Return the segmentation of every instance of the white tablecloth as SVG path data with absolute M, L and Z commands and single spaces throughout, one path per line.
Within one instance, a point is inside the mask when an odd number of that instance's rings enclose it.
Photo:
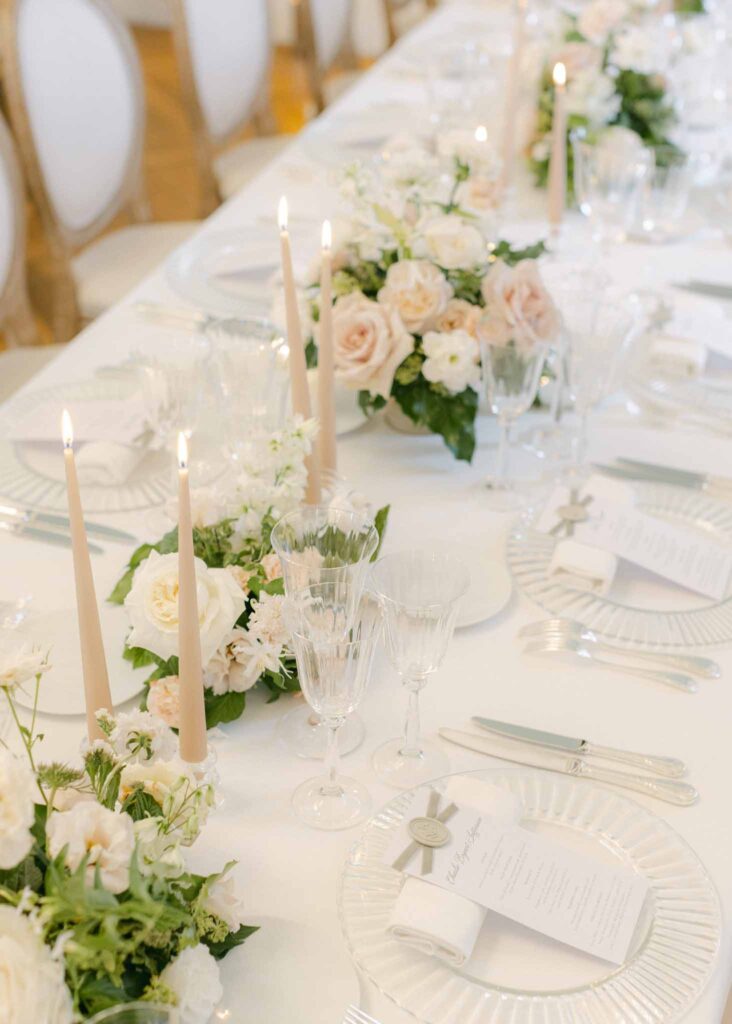
M 725 932 L 719 963 L 706 993 L 685 1019 L 688 1024 L 714 1024 L 720 1020 L 732 976 L 732 799 L 729 792 L 732 775 L 732 652 L 722 650 L 723 679 L 703 683 L 699 694 L 691 697 L 633 679 L 527 657 L 516 642 L 516 631 L 540 613 L 518 594 L 495 620 L 457 633 L 444 665 L 424 693 L 423 725 L 432 736 L 439 726 L 466 727 L 470 716 L 479 713 L 591 738 L 597 742 L 673 755 L 685 759 L 702 797 L 697 806 L 684 810 L 637 798 L 670 822 L 700 855 L 717 886 L 724 906 Z M 218 748 L 225 802 L 192 852 L 195 867 L 214 869 L 234 856 L 250 919 L 262 930 L 222 965 L 227 997 L 236 1024 L 338 1024 L 347 1003 L 357 999 L 357 982 L 340 934 L 335 901 L 337 877 L 356 832 L 330 834 L 307 830 L 290 814 L 290 794 L 317 766 L 288 755 L 275 740 L 276 726 L 293 699 L 269 705 L 258 695 L 250 697 L 245 719 L 227 728 Z M 491 465 L 494 423 L 480 419 L 479 446 L 472 466 L 456 463 L 437 437 L 404 437 L 373 423 L 340 443 L 341 469 L 377 504 L 392 503 L 388 547 L 413 546 L 450 528 L 470 552 L 470 536 L 493 535 L 498 545 L 508 521 L 486 510 L 481 482 Z M 730 443 L 680 431 L 655 433 L 622 416 L 602 413 L 591 426 L 595 455 L 626 454 L 711 470 L 730 465 Z M 202 231 L 248 227 L 264 214 L 274 216 L 278 196 L 286 190 L 292 211 L 329 215 L 329 174 L 295 174 L 291 169 L 300 163 L 297 146 L 248 188 L 214 215 Z M 31 591 L 39 605 L 74 607 L 70 552 L 3 535 L 0 539 L 0 600 Z M 730 249 L 712 235 L 703 241 L 663 247 L 624 246 L 612 265 L 619 281 L 638 285 L 688 277 L 732 279 Z M 97 320 L 28 386 L 34 388 L 90 377 L 96 367 L 120 361 L 135 342 L 135 321 L 120 308 Z M 345 761 L 348 771 L 368 785 L 377 807 L 393 795 L 372 774 L 369 759 L 375 745 L 400 732 L 406 704 L 394 674 L 381 660 L 361 712 L 368 732 L 365 744 Z M 341 113 L 355 111 L 378 99 L 420 97 L 423 85 L 386 76 L 379 65 L 336 107 Z M 56 718 L 43 721 L 47 758 L 69 756 L 83 735 L 82 719 Z M 407 41 L 429 47 L 449 34 L 453 18 L 474 17 L 477 8 L 446 7 Z M 108 594 L 130 552 L 109 544 L 106 554 L 93 560 L 99 595 Z M 124 633 L 124 611 L 107 607 L 103 613 L 112 679 L 120 666 L 119 636 Z M 128 298 L 181 304 L 160 268 Z M 107 519 L 148 539 L 157 535 L 154 515 L 147 513 Z M 449 751 L 454 770 L 502 765 L 453 747 Z M 313 227 L 313 251 L 319 234 Z

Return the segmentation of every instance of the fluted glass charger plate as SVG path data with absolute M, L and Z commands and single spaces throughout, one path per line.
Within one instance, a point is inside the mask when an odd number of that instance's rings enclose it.
M 524 807 L 523 825 L 610 865 L 626 867 L 646 877 L 651 892 L 626 963 L 618 967 L 581 953 L 494 914 L 488 915 L 472 958 L 461 969 L 419 952 L 388 936 L 387 927 L 403 878 L 383 860 L 394 832 L 409 814 L 418 790 L 402 793 L 372 818 L 348 857 L 339 888 L 339 905 L 344 935 L 357 968 L 383 996 L 424 1024 L 639 1024 L 674 1024 L 685 1015 L 701 994 L 715 963 L 721 936 L 721 912 L 715 888 L 695 853 L 667 823 L 634 802 L 586 782 L 540 772 L 484 771 L 471 774 L 514 792 Z
M 88 380 L 63 384 L 27 393 L 8 403 L 0 416 L 0 498 L 19 506 L 66 514 L 68 509 L 60 430 L 62 410 L 67 406 L 72 412 L 86 402 L 110 402 L 110 419 L 114 422 L 115 408 L 134 396 L 139 387 L 133 375 L 121 368 L 118 372 Z M 82 484 L 82 497 L 85 514 L 138 511 L 161 505 L 169 496 L 173 478 L 170 457 L 166 452 L 150 450 L 124 483 L 111 485 Z M 47 411 L 49 407 L 58 413 L 59 431 L 58 443 L 11 441 L 6 436 L 16 416 L 29 417 L 35 409 Z
M 542 509 L 537 507 L 528 511 L 510 535 L 507 546 L 508 562 L 518 586 L 527 596 L 552 615 L 574 619 L 606 638 L 621 641 L 642 648 L 683 648 L 720 645 L 732 641 L 732 594 L 721 600 L 708 599 L 621 561 L 609 594 L 599 596 L 556 581 L 549 576 L 549 566 L 557 539 L 534 528 Z M 732 546 L 732 505 L 712 499 L 695 490 L 638 482 L 634 484 L 637 509 L 698 532 L 699 536 L 728 547 Z

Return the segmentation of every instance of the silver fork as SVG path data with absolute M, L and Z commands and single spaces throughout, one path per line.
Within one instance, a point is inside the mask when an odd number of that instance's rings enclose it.
M 354 1005 L 350 1005 L 347 1009 L 343 1020 L 343 1024 L 380 1024 L 377 1020 L 358 1008 Z
M 689 676 L 676 672 L 645 669 L 622 665 L 596 657 L 588 647 L 580 642 L 569 637 L 562 637 L 558 635 L 549 635 L 531 642 L 524 648 L 528 653 L 543 654 L 554 654 L 569 653 L 600 666 L 608 671 L 645 678 L 689 693 L 698 692 L 699 684 Z
M 542 638 L 550 635 L 571 638 L 581 641 L 595 650 L 658 665 L 662 665 L 703 678 L 715 679 L 721 676 L 720 666 L 714 661 L 705 657 L 649 651 L 640 651 L 626 646 L 611 644 L 601 640 L 596 633 L 585 627 L 578 621 L 566 618 L 550 618 L 529 624 L 520 630 L 519 636 L 523 638 Z

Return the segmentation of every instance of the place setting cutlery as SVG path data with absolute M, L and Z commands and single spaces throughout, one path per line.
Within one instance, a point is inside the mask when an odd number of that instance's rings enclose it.
M 694 786 L 679 779 L 686 773 L 686 765 L 676 758 L 640 753 L 599 745 L 586 740 L 475 716 L 471 721 L 487 735 L 446 728 L 438 729 L 440 737 L 458 746 L 502 760 L 525 766 L 613 785 L 652 797 L 677 806 L 692 806 L 700 796 Z M 628 765 L 639 769 L 640 773 L 632 773 L 605 766 L 597 761 L 609 761 Z
M 659 483 L 682 487 L 701 492 L 709 496 L 732 501 L 732 477 L 698 472 L 619 456 L 613 464 L 594 464 L 593 468 L 605 475 L 622 479 Z
M 688 292 L 718 299 L 724 301 L 732 301 L 732 285 L 727 285 L 720 283 L 702 281 L 693 279 L 685 282 L 678 282 L 673 284 L 674 288 Z
M 7 505 L 0 505 L 0 531 L 7 532 L 18 536 L 66 547 L 71 547 L 70 521 L 67 516 Z M 86 529 L 91 538 L 125 544 L 136 543 L 136 537 L 124 530 L 93 522 L 86 522 Z M 98 554 L 105 550 L 90 538 L 89 545 L 90 552 Z

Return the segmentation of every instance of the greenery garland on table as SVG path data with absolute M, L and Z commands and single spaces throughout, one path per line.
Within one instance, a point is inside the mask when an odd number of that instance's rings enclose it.
M 198 839 L 215 799 L 213 781 L 179 759 L 177 737 L 160 718 L 138 710 L 114 717 L 103 711 L 97 716 L 104 738 L 83 748 L 81 768 L 62 763 L 37 764 L 38 745 L 43 738 L 35 728 L 40 678 L 49 666 L 44 653 L 24 645 L 3 660 L 1 686 L 26 754 L 24 760 L 0 748 L 0 946 L 2 953 L 2 1021 L 7 1024 L 71 1024 L 107 1008 L 139 999 L 178 1007 L 181 1024 L 205 1024 L 223 995 L 216 962 L 258 930 L 243 922 L 243 910 L 230 875 L 234 861 L 213 874 L 201 875 L 187 869 L 183 851 Z M 21 725 L 15 703 L 15 691 L 35 679 L 31 726 Z
M 279 559 L 271 548 L 270 536 L 277 519 L 303 502 L 306 482 L 305 456 L 310 452 L 316 423 L 294 421 L 273 436 L 221 493 L 203 489 L 192 494 L 194 552 L 197 559 L 206 720 L 208 728 L 238 719 L 245 711 L 247 693 L 256 686 L 267 689 L 270 701 L 301 689 L 282 614 L 284 591 Z M 132 627 L 122 655 L 136 668 L 151 666 L 153 670 L 146 682 L 143 704 L 174 728 L 178 725 L 177 597 L 177 527 L 154 543 L 141 545 L 131 556 L 127 568 L 108 600 L 127 607 Z M 330 497 L 335 506 L 365 508 L 365 501 L 343 487 Z M 375 523 L 381 537 L 386 527 L 389 506 L 377 511 Z

